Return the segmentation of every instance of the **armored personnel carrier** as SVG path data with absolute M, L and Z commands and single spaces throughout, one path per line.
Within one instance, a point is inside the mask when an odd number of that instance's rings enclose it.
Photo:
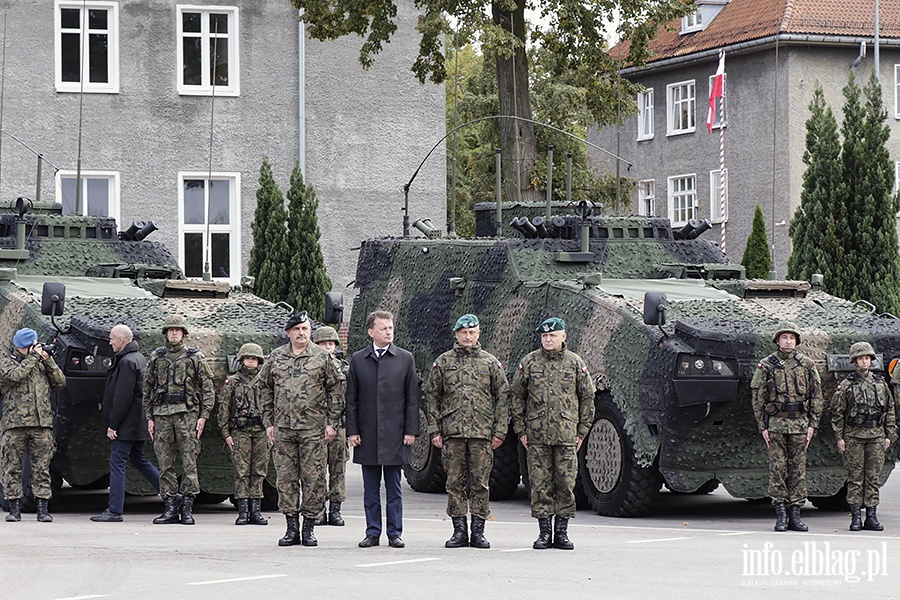
M 560 316 L 567 322 L 568 346 L 584 358 L 597 385 L 595 421 L 579 453 L 578 495 L 603 516 L 636 516 L 646 512 L 660 497 L 663 485 L 673 492 L 709 492 L 720 483 L 732 496 L 753 499 L 767 496 L 768 465 L 766 448 L 752 416 L 749 383 L 758 362 L 775 349 L 771 336 L 780 320 L 796 321 L 803 337 L 799 350 L 814 359 L 822 377 L 826 406 L 841 378 L 853 369 L 847 355 L 853 341 L 868 340 L 880 355 L 873 368 L 880 370 L 900 353 L 900 318 L 878 313 L 870 304 L 839 299 L 804 281 L 749 280 L 741 266 L 730 263 L 717 246 L 698 237 L 709 223 L 693 222 L 676 230 L 663 218 L 590 216 L 586 207 L 579 216 L 536 217 L 536 207 L 518 206 L 512 211 L 514 230 L 505 225 L 504 237 L 491 237 L 499 221 L 492 206 L 478 206 L 476 239 L 439 239 L 439 233 L 420 225 L 429 237 L 410 239 L 374 239 L 363 242 L 359 256 L 350 346 L 355 349 L 366 343 L 363 323 L 367 312 L 379 308 L 394 311 L 396 343 L 414 352 L 421 373 L 452 344 L 451 326 L 458 315 L 471 312 L 480 316 L 482 346 L 501 360 L 511 378 L 521 357 L 540 345 L 534 328 L 548 316 Z M 830 427 L 830 411 L 827 407 L 808 454 L 808 488 L 814 506 L 833 510 L 845 503 L 845 475 Z M 414 490 L 442 491 L 445 480 L 438 451 L 420 436 L 405 475 Z M 508 496 L 518 484 L 509 446 L 496 459 L 492 485 L 495 498 Z M 896 453 L 891 452 L 882 476 L 888 478 Z
M 37 330 L 41 343 L 55 343 L 54 357 L 67 376 L 67 386 L 55 394 L 57 452 L 52 464 L 53 483 L 58 487 L 64 479 L 74 486 L 103 488 L 107 485 L 109 449 L 101 425 L 101 404 L 107 370 L 114 354 L 108 342 L 110 328 L 119 322 L 130 326 L 145 355 L 166 343 L 160 329 L 167 314 L 184 314 L 191 328 L 186 344 L 199 347 L 211 364 L 217 389 L 222 385 L 240 346 L 246 342 L 260 343 L 267 354 L 274 346 L 286 341 L 282 329 L 291 307 L 273 304 L 245 291 L 233 290 L 227 282 L 186 280 L 170 252 L 160 244 L 143 239 L 155 226 L 138 222 L 119 234 L 113 218 L 62 215 L 58 206 L 29 211 L 20 203 L 18 211 L 0 215 L 0 326 L 0 344 L 8 352 L 14 331 L 23 326 Z M 213 415 L 202 438 L 202 450 L 199 458 L 200 500 L 220 501 L 233 493 L 233 470 Z M 148 494 L 156 493 L 144 480 L 129 470 L 126 490 L 131 493 Z M 266 487 L 267 498 L 275 502 L 274 474 Z

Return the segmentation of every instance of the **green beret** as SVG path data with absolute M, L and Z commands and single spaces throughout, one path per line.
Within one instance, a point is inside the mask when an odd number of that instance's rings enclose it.
M 461 329 L 472 328 L 479 327 L 479 321 L 477 316 L 473 314 L 466 314 L 458 318 L 452 331 L 456 332 Z
M 539 333 L 544 333 L 558 331 L 565 331 L 566 328 L 565 323 L 561 318 L 555 317 L 551 317 L 542 322 L 536 329 L 535 331 Z

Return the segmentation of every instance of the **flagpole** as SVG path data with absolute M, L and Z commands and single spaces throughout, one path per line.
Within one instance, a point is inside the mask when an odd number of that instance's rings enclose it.
M 720 155 L 720 206 L 721 228 L 721 249 L 724 255 L 726 252 L 726 184 L 725 155 L 724 138 L 725 134 L 724 123 L 724 112 L 726 88 L 723 81 L 722 97 L 719 100 L 719 111 L 720 133 L 719 147 Z

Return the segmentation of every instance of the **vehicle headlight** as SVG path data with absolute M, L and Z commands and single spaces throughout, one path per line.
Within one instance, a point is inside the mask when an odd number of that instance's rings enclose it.
M 682 354 L 678 356 L 675 377 L 724 377 L 731 378 L 735 377 L 737 372 L 736 363 L 733 361 L 705 356 Z

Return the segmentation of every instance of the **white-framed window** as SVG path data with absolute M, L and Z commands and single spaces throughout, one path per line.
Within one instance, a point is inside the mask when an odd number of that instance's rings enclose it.
M 638 140 L 652 139 L 654 136 L 654 125 L 653 121 L 654 113 L 654 96 L 652 88 L 639 93 L 637 99 L 639 111 L 638 118 Z
M 238 283 L 241 276 L 240 173 L 178 172 L 178 196 L 179 240 L 178 255 L 179 263 L 188 278 L 202 278 L 208 245 L 211 272 L 213 279 Z
M 695 81 L 691 80 L 667 85 L 667 135 L 675 135 L 694 132 L 696 128 L 695 109 Z
M 710 219 L 711 223 L 720 223 L 724 221 L 728 222 L 728 212 L 729 208 L 728 195 L 728 170 L 727 167 L 724 171 L 725 205 L 725 212 L 724 219 L 722 218 L 721 195 L 721 186 L 722 182 L 721 171 L 717 169 L 710 172 Z
M 689 33 L 701 30 L 703 29 L 703 22 L 701 9 L 699 8 L 693 13 L 682 18 L 682 23 L 681 34 Z
M 55 38 L 55 84 L 57 92 L 119 93 L 118 18 L 118 2 L 71 0 L 56 0 L 54 10 Z
M 697 217 L 696 174 L 684 174 L 668 178 L 668 215 L 673 227 L 684 225 L 689 220 Z
M 207 95 L 236 96 L 240 95 L 239 74 L 239 11 L 238 7 L 213 6 L 177 5 L 177 93 L 184 95 Z
M 713 128 L 718 128 L 722 126 L 722 122 L 727 128 L 727 119 L 728 115 L 727 108 L 727 74 L 723 74 L 723 96 L 716 101 L 713 119 Z M 709 76 L 709 90 L 712 91 L 715 76 Z M 720 120 L 720 104 L 721 106 L 721 113 L 724 118 Z
M 641 216 L 655 216 L 655 180 L 643 180 L 638 182 L 638 214 Z
M 119 219 L 120 211 L 120 177 L 119 172 L 111 171 L 81 171 L 81 186 L 80 207 L 76 208 L 78 184 L 77 172 L 73 170 L 61 170 L 56 173 L 56 199 L 62 206 L 62 215 L 85 215 L 111 217 L 116 219 L 117 224 L 122 227 Z

